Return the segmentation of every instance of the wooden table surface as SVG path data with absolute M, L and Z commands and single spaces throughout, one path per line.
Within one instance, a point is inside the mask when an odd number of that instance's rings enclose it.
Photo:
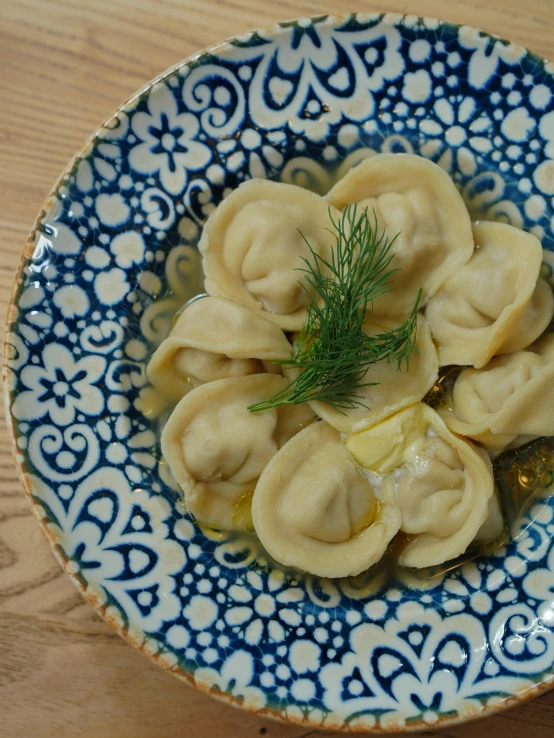
M 27 235 L 47 193 L 66 163 L 93 129 L 140 86 L 178 60 L 228 36 L 293 17 L 333 12 L 386 10 L 439 17 L 493 31 L 548 57 L 554 58 L 553 0 L 400 0 L 323 2 L 291 0 L 0 0 L 0 318 L 2 326 L 13 277 Z M 224 706 L 178 682 L 124 643 L 82 599 L 56 563 L 23 496 L 13 464 L 4 420 L 0 428 L 0 735 L 9 738 L 77 737 L 132 738 L 249 738 L 261 735 L 278 738 L 309 735 L 305 729 L 277 724 Z M 435 735 L 480 738 L 501 738 L 508 732 L 528 738 L 545 738 L 554 734 L 554 691 L 486 721 L 441 731 Z

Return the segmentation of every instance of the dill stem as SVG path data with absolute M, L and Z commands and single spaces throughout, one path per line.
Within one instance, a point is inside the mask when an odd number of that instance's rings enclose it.
M 377 384 L 364 381 L 369 366 L 381 361 L 396 362 L 396 370 L 408 369 L 411 354 L 418 351 L 415 344 L 417 312 L 421 297 L 421 289 L 409 317 L 398 327 L 374 336 L 367 335 L 363 330 L 363 325 L 372 309 L 374 301 L 387 292 L 390 278 L 397 270 L 390 267 L 394 254 L 391 250 L 396 238 L 389 240 L 384 230 L 379 236 L 376 213 L 371 223 L 367 207 L 358 215 L 357 205 L 346 207 L 337 222 L 329 212 L 333 229 L 329 231 L 337 241 L 328 259 L 314 251 L 304 236 L 312 258 L 302 257 L 303 265 L 299 270 L 304 273 L 304 281 L 299 283 L 309 296 L 306 321 L 297 339 L 295 357 L 273 362 L 300 370 L 294 380 L 281 391 L 248 407 L 252 413 L 287 404 L 299 404 L 309 401 L 325 402 L 341 412 L 358 407 L 365 407 L 360 389 Z

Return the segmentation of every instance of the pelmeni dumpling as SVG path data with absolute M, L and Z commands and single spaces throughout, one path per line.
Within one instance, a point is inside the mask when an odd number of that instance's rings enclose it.
M 449 277 L 427 306 L 426 313 L 433 335 L 438 344 L 440 366 L 452 364 L 482 367 L 495 355 L 512 352 L 526 347 L 542 334 L 554 314 L 554 299 L 550 287 L 539 275 L 542 259 L 542 246 L 535 236 L 505 224 L 493 222 L 479 222 L 474 227 L 474 236 L 477 247 L 471 260 Z
M 180 401 L 166 423 L 161 439 L 162 453 L 170 468 L 174 478 L 184 491 L 186 504 L 199 522 L 211 527 L 223 529 L 247 529 L 251 527 L 250 500 L 259 475 L 281 446 L 315 417 L 307 405 L 281 407 L 252 414 L 248 409 L 249 405 L 264 399 L 287 386 L 287 381 L 282 376 L 273 374 L 257 374 L 218 380 L 195 388 Z
M 359 209 L 367 206 L 371 221 L 375 212 L 380 234 L 383 228 L 390 240 L 397 236 L 392 247 L 394 256 L 390 267 L 398 270 L 389 281 L 390 291 L 376 300 L 373 307 L 374 315 L 405 315 L 412 310 L 419 288 L 423 289 L 422 306 L 436 292 L 447 277 L 470 259 L 474 246 L 469 215 L 462 199 L 450 177 L 437 165 L 421 157 L 407 154 L 382 154 L 365 159 L 347 173 L 329 192 L 325 199 L 340 210 L 353 203 L 360 203 Z
M 434 384 L 438 376 L 438 358 L 426 320 L 418 314 L 416 332 L 416 345 L 418 352 L 411 355 L 408 371 L 405 366 L 399 371 L 395 362 L 382 361 L 369 366 L 363 382 L 377 383 L 373 386 L 360 387 L 357 391 L 365 407 L 346 409 L 342 412 L 323 402 L 311 402 L 310 405 L 316 414 L 336 429 L 345 432 L 352 432 L 375 424 L 397 411 L 422 399 Z M 369 335 L 375 335 L 394 329 L 402 321 L 398 320 L 372 317 L 364 328 Z M 289 371 L 285 369 L 285 374 L 290 375 Z
M 302 257 L 311 258 L 306 239 L 316 254 L 329 258 L 335 239 L 329 229 L 333 230 L 329 210 L 333 210 L 322 197 L 298 186 L 257 179 L 244 182 L 221 203 L 207 221 L 199 245 L 203 258 L 206 290 L 210 295 L 221 296 L 238 303 L 261 315 L 286 330 L 300 330 L 304 322 L 309 296 L 301 284 L 305 284 L 304 275 L 299 269 L 305 266 Z M 340 213 L 334 210 L 337 220 Z
M 401 513 L 393 499 L 386 499 L 356 465 L 341 439 L 340 433 L 323 422 L 317 422 L 292 438 L 269 463 L 258 481 L 252 503 L 252 514 L 254 527 L 260 541 L 270 555 L 285 566 L 290 566 L 324 577 L 342 577 L 357 574 L 373 565 L 382 557 L 389 543 L 400 527 Z
M 402 513 L 401 530 L 411 538 L 400 554 L 399 563 L 404 566 L 419 568 L 439 564 L 461 555 L 480 532 L 487 529 L 483 527 L 490 514 L 495 515 L 493 498 L 494 486 L 492 469 L 488 455 L 481 449 L 451 433 L 436 412 L 426 405 L 419 403 L 398 413 L 372 428 L 348 436 L 346 446 L 360 465 L 385 477 L 382 494 L 386 498 L 395 497 Z
M 473 541 L 475 543 L 480 543 L 495 542 L 500 538 L 505 527 L 505 523 L 500 504 L 496 486 L 494 492 L 489 500 L 487 517 L 479 529 Z
M 241 376 L 269 371 L 275 373 L 280 372 L 271 361 L 291 357 L 291 347 L 282 331 L 275 325 L 238 304 L 217 297 L 205 297 L 191 303 L 179 317 L 170 334 L 157 349 L 148 364 L 147 373 L 152 384 L 168 399 L 177 401 L 193 388 L 203 383 L 234 376 Z
M 507 447 L 514 448 L 541 436 L 554 436 L 554 334 L 547 334 L 526 349 L 493 358 L 483 369 L 464 369 L 454 383 L 450 407 L 439 411 L 449 428 L 456 433 L 469 437 L 483 444 L 492 455 L 496 456 Z

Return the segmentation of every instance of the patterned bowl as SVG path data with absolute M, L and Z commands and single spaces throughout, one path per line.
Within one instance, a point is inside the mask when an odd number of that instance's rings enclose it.
M 84 146 L 56 185 L 37 220 L 17 275 L 8 322 L 5 375 L 7 413 L 22 483 L 45 534 L 61 564 L 88 601 L 129 642 L 172 674 L 238 707 L 315 728 L 373 731 L 413 730 L 482 716 L 545 690 L 554 678 L 554 498 L 549 495 L 554 465 L 550 446 L 537 444 L 520 452 L 524 471 L 512 478 L 511 539 L 506 545 L 429 579 L 390 569 L 339 581 L 283 572 L 267 561 L 253 539 L 203 531 L 189 518 L 159 451 L 160 406 L 145 377 L 145 362 L 169 329 L 174 312 L 202 287 L 196 244 L 205 217 L 232 188 L 248 177 L 272 177 L 323 191 L 350 166 L 377 151 L 416 152 L 437 162 L 451 174 L 475 217 L 506 220 L 536 232 L 547 249 L 554 249 L 554 66 L 519 47 L 476 30 L 412 16 L 358 16 L 306 18 L 238 37 L 177 65 L 126 103 Z

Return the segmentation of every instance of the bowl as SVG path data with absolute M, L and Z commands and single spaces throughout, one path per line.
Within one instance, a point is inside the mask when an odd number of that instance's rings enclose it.
M 242 181 L 255 176 L 295 183 L 322 193 L 351 166 L 376 152 L 413 152 L 432 159 L 450 173 L 474 217 L 506 221 L 539 235 L 546 249 L 554 249 L 554 159 L 553 65 L 522 48 L 477 30 L 418 16 L 356 15 L 295 20 L 229 40 L 173 67 L 138 93 L 101 126 L 71 162 L 44 204 L 25 249 L 12 294 L 6 341 L 5 397 L 16 462 L 26 495 L 59 562 L 88 601 L 119 634 L 170 673 L 236 707 L 313 728 L 366 732 L 418 730 L 486 715 L 546 690 L 554 678 L 554 499 L 551 495 L 553 448 L 540 442 L 519 452 L 523 472 L 506 487 L 512 503 L 511 539 L 503 546 L 428 578 L 385 570 L 337 581 L 283 572 L 266 558 L 254 540 L 200 529 L 189 516 L 159 451 L 159 432 L 164 413 L 144 374 L 148 358 L 169 330 L 174 313 L 202 289 L 197 242 L 203 222 L 222 198 Z

